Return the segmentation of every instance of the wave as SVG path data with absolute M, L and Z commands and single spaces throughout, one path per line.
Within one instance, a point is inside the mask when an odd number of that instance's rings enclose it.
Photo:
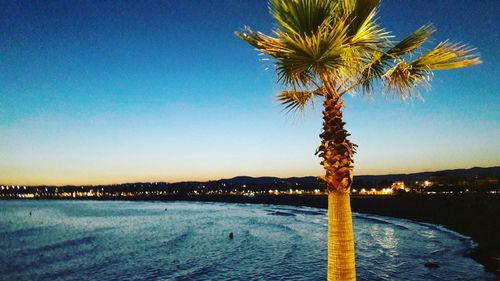
M 326 210 L 312 207 L 296 206 L 286 206 L 280 205 L 282 206 L 274 206 L 270 209 L 277 210 L 278 210 L 290 212 L 297 214 L 312 215 L 324 215 L 326 214 Z
M 356 215 L 353 216 L 358 219 L 359 219 L 373 223 L 385 225 L 388 225 L 396 227 L 400 229 L 406 230 L 410 230 L 409 228 L 403 225 L 395 223 L 391 221 L 387 220 L 377 217 L 356 214 Z
M 176 275 L 175 280 L 205 280 L 210 278 L 206 276 L 213 276 L 213 275 L 216 270 L 215 270 L 213 265 L 204 265 L 206 266 L 198 267 L 191 267 L 190 269 L 179 272 Z
M 408 230 L 413 230 L 409 227 L 402 225 L 404 224 L 415 225 L 424 227 L 428 229 L 437 231 L 448 235 L 452 237 L 457 238 L 462 241 L 470 244 L 470 247 L 475 247 L 476 243 L 469 237 L 449 229 L 442 225 L 422 222 L 408 219 L 390 217 L 376 216 L 366 214 L 358 213 L 353 213 L 353 217 L 359 218 L 364 220 L 382 224 L 388 224 L 396 226 Z M 397 224 L 395 221 L 402 222 Z
M 41 231 L 50 230 L 47 228 L 56 227 L 55 225 L 50 225 L 52 226 L 44 226 L 25 228 L 20 229 L 5 231 L 0 231 L 0 236 L 17 236 L 15 237 L 26 235 L 31 235 Z
M 66 263 L 71 260 L 82 256 L 86 256 L 95 250 L 95 246 L 94 242 L 96 238 L 95 236 L 84 236 L 86 237 L 77 238 L 42 246 L 19 250 L 11 253 L 12 256 L 26 268 L 37 267 L 40 263 L 39 259 L 43 259 L 44 263 L 53 265 L 57 263 Z M 13 267 L 0 267 L 0 274 L 5 274 L 16 273 L 20 269 Z M 10 263 L 2 258 L 0 260 L 4 265 L 8 265 Z
M 286 212 L 278 211 L 268 211 L 268 215 L 283 216 L 295 216 L 295 214 Z
M 61 249 L 65 249 L 71 247 L 79 247 L 83 244 L 88 244 L 92 242 L 96 237 L 94 236 L 84 236 L 86 237 L 77 238 L 51 244 L 38 247 L 26 249 L 21 250 L 15 253 L 17 255 L 23 256 L 35 254 L 40 252 L 44 252 L 55 251 Z
M 170 249 L 175 248 L 180 244 L 184 243 L 188 238 L 192 235 L 193 231 L 191 228 L 189 228 L 179 234 L 173 238 L 169 240 L 166 240 L 161 243 L 161 247 L 165 247 Z
M 296 231 L 292 228 L 286 225 L 279 223 L 266 222 L 264 221 L 252 218 L 252 219 L 249 220 L 250 225 L 255 226 L 260 226 L 265 228 L 261 230 L 269 230 L 270 228 L 278 230 L 295 235 L 296 235 Z

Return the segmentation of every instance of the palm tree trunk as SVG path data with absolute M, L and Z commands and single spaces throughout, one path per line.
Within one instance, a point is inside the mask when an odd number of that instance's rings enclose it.
M 317 152 L 319 156 L 323 158 L 322 164 L 326 173 L 323 179 L 326 181 L 328 193 L 328 262 L 327 281 L 337 280 L 341 281 L 352 280 L 356 280 L 354 246 L 354 239 L 352 223 L 352 217 L 349 194 L 352 181 L 353 156 L 355 151 L 355 145 L 346 138 L 350 135 L 345 129 L 341 110 L 344 102 L 339 98 L 326 96 L 324 101 L 323 122 L 323 131 L 320 136 L 321 142 Z
M 327 279 L 328 281 L 337 280 L 341 281 L 350 280 L 356 280 L 354 248 L 354 239 L 352 223 L 352 217 L 350 203 L 350 197 L 349 193 L 329 192 L 328 197 L 328 260 Z

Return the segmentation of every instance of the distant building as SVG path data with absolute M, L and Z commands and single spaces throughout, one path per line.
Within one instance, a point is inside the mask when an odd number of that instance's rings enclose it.
M 396 190 L 405 190 L 405 185 L 403 181 L 395 181 L 397 182 L 393 182 L 391 186 L 391 189 L 395 191 Z
M 393 194 L 393 190 L 389 188 L 375 189 L 376 188 L 367 189 L 363 188 L 357 193 L 360 195 L 391 195 Z

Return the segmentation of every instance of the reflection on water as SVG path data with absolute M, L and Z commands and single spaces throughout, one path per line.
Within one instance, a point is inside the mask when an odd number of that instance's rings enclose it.
M 390 251 L 393 250 L 397 250 L 398 240 L 395 236 L 395 231 L 394 229 L 389 227 L 385 227 L 383 230 L 383 237 L 379 242 L 381 247 L 382 247 L 386 250 Z
M 45 201 L 0 201 L 0 280 L 131 280 L 323 280 L 326 273 L 326 214 L 324 210 L 281 206 L 210 203 L 167 202 L 87 201 Z M 482 266 L 462 255 L 471 242 L 453 233 L 434 226 L 378 216 L 355 214 L 354 223 L 356 238 L 358 280 L 495 280 L 493 276 L 482 271 Z M 439 263 L 439 267 L 431 269 L 423 265 L 430 261 Z M 227 238 L 230 232 L 234 232 L 234 239 Z

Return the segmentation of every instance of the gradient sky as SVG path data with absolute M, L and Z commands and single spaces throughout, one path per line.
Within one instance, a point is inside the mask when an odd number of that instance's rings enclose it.
M 300 114 L 285 114 L 274 97 L 281 87 L 275 83 L 274 67 L 248 45 L 232 34 L 246 25 L 268 34 L 273 24 L 265 0 L 219 0 L 213 1 L 183 0 L 176 1 L 0 1 L 0 184 L 75 184 L 220 179 L 239 175 L 287 177 L 322 174 L 319 159 L 314 155 L 321 127 L 320 108 L 310 108 Z M 469 0 L 411 1 L 387 0 L 382 2 L 379 13 L 380 23 L 400 39 L 422 25 L 431 22 L 438 28 L 432 44 L 447 39 L 468 43 L 478 48 L 484 64 L 470 68 L 435 73 L 432 91 L 423 91 L 425 101 L 402 102 L 382 95 L 346 98 L 345 118 L 353 140 L 359 147 L 355 160 L 355 174 L 379 174 L 500 165 L 500 54 L 499 27 L 500 0 Z

